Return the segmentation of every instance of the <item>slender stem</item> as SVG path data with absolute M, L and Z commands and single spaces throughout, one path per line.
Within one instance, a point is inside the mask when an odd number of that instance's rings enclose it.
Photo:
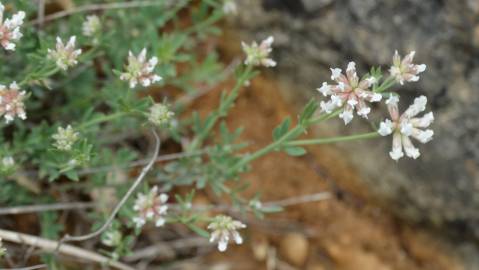
M 338 109 L 328 114 L 323 114 L 317 117 L 311 119 L 309 122 L 310 125 L 317 124 L 318 124 L 322 122 L 333 118 L 340 114 L 342 111 L 342 109 Z
M 77 128 L 80 129 L 84 129 L 93 125 L 109 121 L 126 116 L 130 114 L 132 114 L 132 112 L 118 112 L 116 113 L 115 113 L 98 117 L 82 124 Z
M 79 236 L 75 236 L 65 235 L 61 240 L 58 245 L 57 250 L 62 243 L 70 241 L 84 241 L 91 238 L 95 237 L 99 235 L 108 228 L 122 207 L 126 202 L 142 181 L 146 175 L 150 170 L 155 162 L 159 152 L 160 148 L 160 140 L 155 130 L 151 130 L 154 136 L 156 141 L 155 149 L 152 157 L 150 161 L 143 169 L 141 173 L 137 178 L 133 184 L 117 205 L 105 223 L 97 230 L 91 233 L 85 235 Z
M 391 87 L 396 84 L 396 79 L 393 77 L 387 77 L 380 86 L 372 90 L 375 92 L 380 93 L 390 88 Z
M 357 140 L 364 139 L 369 139 L 376 138 L 380 136 L 375 130 L 374 132 L 359 134 L 347 136 L 343 136 L 328 138 L 311 139 L 307 140 L 297 140 L 285 143 L 286 146 L 296 146 L 311 145 L 324 144 L 341 142 Z
M 213 112 L 211 115 L 214 119 L 207 121 L 207 125 L 204 127 L 202 129 L 189 146 L 189 151 L 195 151 L 201 144 L 206 138 L 217 122 L 226 112 L 229 108 L 232 102 L 237 98 L 239 90 L 244 84 L 249 77 L 253 69 L 252 66 L 247 66 L 246 68 L 237 80 L 235 85 L 231 91 L 224 100 L 222 100 L 220 105 L 217 111 Z
M 292 137 L 293 137 L 303 131 L 306 127 L 299 125 L 292 129 L 280 138 L 263 148 L 253 153 L 254 154 L 244 156 L 240 161 L 229 170 L 233 172 L 239 169 L 247 164 L 252 161 L 258 158 L 263 156 L 279 147 Z M 314 124 L 318 124 L 322 122 L 330 119 L 338 115 L 342 111 L 338 109 L 338 110 L 328 114 L 324 114 L 315 118 L 311 119 L 307 124 L 308 126 Z
M 236 171 L 250 162 L 258 158 L 263 156 L 268 153 L 274 150 L 280 146 L 286 141 L 293 135 L 295 135 L 300 132 L 304 129 L 303 127 L 299 125 L 289 131 L 284 135 L 282 137 L 263 148 L 257 151 L 252 154 L 244 156 L 241 160 L 236 163 L 230 170 L 230 171 L 234 172 Z

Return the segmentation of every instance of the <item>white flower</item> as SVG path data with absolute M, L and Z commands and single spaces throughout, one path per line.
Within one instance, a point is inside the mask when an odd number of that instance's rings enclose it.
M 24 101 L 26 97 L 26 93 L 20 89 L 16 82 L 12 82 L 8 88 L 4 85 L 0 85 L 0 116 L 4 116 L 6 123 L 9 123 L 14 120 L 15 116 L 25 121 L 26 115 Z
M 263 40 L 259 46 L 255 41 L 251 45 L 245 44 L 247 43 L 242 42 L 242 47 L 247 57 L 244 63 L 247 65 L 258 66 L 272 67 L 276 66 L 276 62 L 270 58 L 268 58 L 272 50 L 271 46 L 275 39 L 271 36 L 264 40 Z
M 82 28 L 83 35 L 84 35 L 88 37 L 92 37 L 93 36 L 101 30 L 101 23 L 99 18 L 95 15 L 90 15 L 92 16 L 87 16 L 86 21 L 83 23 Z
M 72 148 L 73 144 L 77 141 L 79 137 L 79 133 L 74 131 L 72 127 L 69 124 L 66 128 L 58 127 L 57 131 L 58 132 L 51 136 L 55 141 L 53 145 L 59 150 L 64 151 L 70 151 Z
M 339 115 L 343 120 L 346 125 L 354 118 L 354 109 L 358 115 L 367 118 L 367 116 L 371 110 L 369 106 L 367 106 L 366 102 L 379 102 L 382 98 L 381 94 L 372 92 L 369 88 L 376 82 L 375 77 L 370 77 L 363 80 L 360 80 L 356 72 L 355 62 L 350 62 L 347 67 L 345 76 L 343 75 L 342 70 L 338 68 L 331 68 L 331 79 L 338 83 L 335 85 L 330 85 L 325 82 L 317 90 L 323 94 L 323 96 L 331 96 L 330 100 L 326 102 L 322 101 L 320 104 L 321 110 L 327 113 L 331 113 L 337 108 L 343 108 L 342 112 Z
M 415 53 L 415 51 L 410 52 L 402 61 L 401 58 L 396 50 L 393 59 L 393 65 L 391 66 L 389 71 L 392 77 L 394 77 L 402 86 L 404 83 L 404 81 L 410 82 L 414 82 L 420 80 L 418 75 L 426 70 L 426 65 L 424 64 L 417 65 L 412 63 Z
M 168 199 L 168 194 L 158 194 L 158 187 L 156 186 L 151 189 L 149 193 L 145 194 L 141 193 L 137 196 L 133 209 L 138 212 L 137 216 L 133 218 L 133 221 L 139 229 L 141 227 L 148 221 L 155 221 L 155 226 L 160 227 L 164 225 L 166 221 L 165 217 L 167 213 L 168 207 L 166 203 Z
M 111 247 L 115 247 L 120 245 L 121 244 L 122 236 L 121 232 L 117 230 L 108 230 L 104 235 L 101 241 L 104 245 Z
M 415 117 L 426 109 L 427 98 L 425 96 L 421 96 L 415 99 L 413 104 L 400 116 L 398 110 L 398 103 L 399 99 L 397 96 L 391 95 L 391 97 L 386 101 L 391 118 L 380 123 L 378 133 L 383 136 L 393 135 L 392 151 L 389 153 L 391 158 L 397 161 L 404 156 L 403 148 L 407 156 L 415 159 L 420 156 L 419 149 L 415 148 L 410 139 L 411 136 L 423 144 L 431 141 L 434 134 L 433 130 L 424 128 L 429 127 L 434 120 L 434 117 L 432 111 L 420 117 Z
M 210 238 L 210 242 L 218 242 L 218 250 L 223 253 L 227 248 L 230 239 L 233 239 L 236 244 L 242 244 L 243 240 L 241 236 L 236 230 L 246 228 L 246 225 L 238 221 L 234 220 L 228 216 L 220 215 L 215 217 L 213 221 L 209 224 L 207 228 L 212 231 Z
M 4 256 L 5 255 L 7 251 L 5 247 L 4 247 L 2 242 L 2 238 L 0 238 L 0 258 Z
M 147 87 L 156 82 L 160 81 L 163 78 L 153 73 L 154 69 L 158 62 L 158 57 L 152 57 L 147 61 L 146 57 L 147 51 L 145 47 L 136 58 L 130 50 L 128 58 L 128 64 L 126 67 L 126 71 L 120 75 L 120 79 L 129 81 L 130 88 L 135 88 L 138 83 L 145 87 Z
M 16 46 L 14 42 L 19 40 L 23 36 L 20 31 L 20 27 L 23 23 L 25 16 L 25 12 L 21 11 L 13 15 L 11 19 L 7 19 L 3 22 L 4 9 L 5 9 L 4 5 L 0 2 L 0 44 L 7 50 L 15 50 Z
M 223 5 L 223 12 L 226 14 L 237 14 L 238 10 L 237 9 L 237 5 L 235 1 L 236 0 L 224 0 Z
M 171 111 L 169 110 L 168 106 L 160 103 L 157 103 L 150 107 L 150 112 L 148 116 L 148 120 L 152 123 L 158 126 L 168 125 L 172 120 L 175 114 Z
M 74 66 L 78 64 L 77 57 L 82 53 L 82 49 L 75 49 L 76 41 L 76 37 L 72 36 L 69 40 L 65 46 L 63 42 L 60 37 L 56 38 L 56 50 L 48 49 L 48 58 L 54 60 L 59 68 L 66 70 L 70 67 Z

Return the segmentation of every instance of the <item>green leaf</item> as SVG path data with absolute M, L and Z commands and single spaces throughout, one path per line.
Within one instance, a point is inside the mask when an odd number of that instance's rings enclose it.
M 294 147 L 288 147 L 283 150 L 289 155 L 292 156 L 301 156 L 305 154 L 306 154 L 306 150 L 302 147 L 296 147 L 292 146 Z
M 65 173 L 65 174 L 70 180 L 77 181 L 79 180 L 79 177 L 76 171 L 74 170 L 70 170 L 66 172 Z
M 287 117 L 282 123 L 273 130 L 273 140 L 275 140 L 275 141 L 279 139 L 287 133 L 289 129 L 291 122 L 291 118 L 289 117 Z
M 301 114 L 300 113 L 299 121 L 301 124 L 305 124 L 314 114 L 318 108 L 318 104 L 316 100 L 313 97 L 306 105 L 303 110 Z

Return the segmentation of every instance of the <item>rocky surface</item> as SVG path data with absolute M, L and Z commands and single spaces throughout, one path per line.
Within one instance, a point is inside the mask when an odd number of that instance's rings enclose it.
M 364 181 L 377 196 L 393 208 L 399 215 L 416 222 L 426 222 L 456 233 L 462 238 L 473 237 L 479 239 L 479 37 L 479 1 L 475 0 L 346 0 L 342 1 L 324 0 L 238 0 L 241 12 L 233 20 L 236 27 L 242 30 L 245 40 L 261 39 L 271 34 L 276 38 L 274 56 L 280 65 L 271 74 L 290 87 L 286 95 L 303 101 L 313 95 L 319 96 L 314 90 L 330 77 L 329 66 L 345 68 L 348 61 L 355 60 L 360 71 L 366 72 L 371 65 L 389 66 L 395 48 L 404 54 L 411 50 L 417 51 L 416 62 L 427 64 L 428 68 L 420 82 L 406 85 L 401 91 L 402 105 L 406 106 L 415 97 L 421 94 L 426 95 L 437 119 L 434 124 L 435 138 L 430 144 L 420 146 L 422 156 L 416 161 L 403 159 L 397 163 L 389 159 L 390 138 L 361 143 L 350 143 L 345 150 L 351 160 L 362 172 Z M 352 131 L 343 127 L 339 121 L 322 130 L 323 134 L 332 133 L 348 134 Z M 364 130 L 369 126 L 356 119 L 353 129 Z M 385 115 L 377 114 L 372 119 L 380 120 Z

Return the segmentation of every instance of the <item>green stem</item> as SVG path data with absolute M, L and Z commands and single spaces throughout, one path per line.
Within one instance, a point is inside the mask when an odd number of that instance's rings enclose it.
M 312 139 L 306 140 L 297 140 L 289 142 L 288 142 L 284 145 L 288 146 L 299 146 L 310 145 L 325 144 L 341 142 L 358 140 L 363 139 L 371 139 L 375 138 L 380 137 L 379 132 L 378 134 L 375 130 L 374 132 L 359 134 L 352 135 L 348 136 L 343 136 L 327 138 Z
M 384 81 L 381 85 L 374 89 L 372 90 L 375 92 L 380 93 L 388 89 L 396 84 L 396 79 L 393 77 L 388 77 L 388 78 L 384 80 Z
M 329 114 L 324 114 L 318 117 L 312 119 L 308 122 L 306 127 L 299 125 L 295 127 L 285 134 L 282 137 L 263 148 L 258 150 L 250 155 L 246 155 L 233 166 L 233 167 L 229 170 L 233 172 L 239 169 L 254 160 L 265 155 L 283 145 L 287 141 L 291 138 L 293 138 L 303 132 L 307 126 L 314 124 L 318 124 L 322 122 L 330 119 L 338 115 L 342 110 L 339 109 Z
M 282 137 L 263 148 L 258 150 L 252 154 L 248 155 L 245 156 L 234 165 L 230 170 L 230 171 L 234 172 L 241 168 L 252 161 L 267 154 L 272 151 L 279 147 L 293 135 L 296 135 L 304 130 L 304 128 L 303 127 L 298 125 L 289 131 L 284 135 Z
M 235 85 L 231 91 L 221 103 L 217 111 L 214 112 L 209 116 L 213 118 L 207 121 L 206 125 L 193 140 L 189 147 L 189 151 L 193 151 L 197 149 L 210 133 L 213 128 L 221 117 L 226 114 L 231 105 L 237 97 L 240 89 L 248 79 L 253 69 L 251 66 L 247 66 L 243 73 L 238 78 Z
M 98 117 L 91 120 L 82 124 L 77 128 L 80 129 L 84 129 L 93 125 L 94 125 L 109 121 L 119 118 L 124 117 L 130 114 L 132 114 L 132 112 L 119 112 L 115 113 Z
M 331 119 L 335 117 L 341 113 L 343 109 L 341 108 L 340 108 L 331 113 L 327 114 L 323 114 L 317 117 L 313 118 L 310 120 L 309 121 L 309 125 L 317 124 L 324 121 Z

